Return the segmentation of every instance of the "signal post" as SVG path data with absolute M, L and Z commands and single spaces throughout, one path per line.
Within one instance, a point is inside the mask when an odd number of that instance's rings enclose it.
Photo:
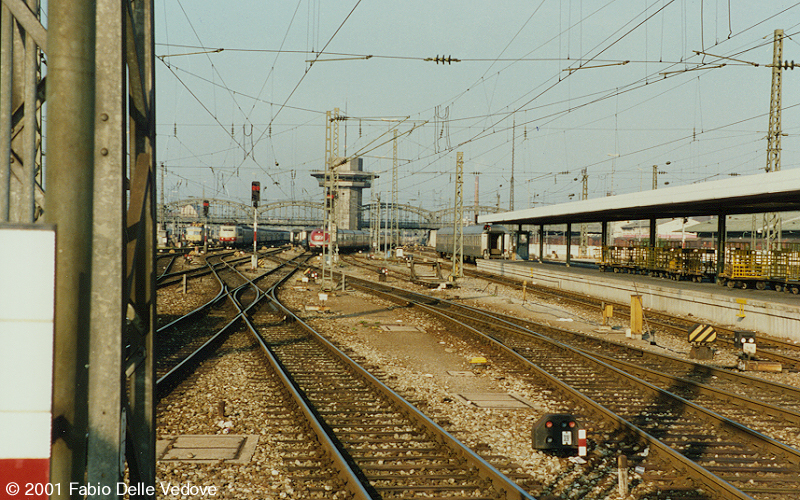
M 257 209 L 260 198 L 260 182 L 256 181 L 253 181 L 251 187 L 251 196 L 253 207 L 254 218 L 253 227 L 253 254 L 251 258 L 251 269 L 256 271 L 258 262 L 257 251 Z

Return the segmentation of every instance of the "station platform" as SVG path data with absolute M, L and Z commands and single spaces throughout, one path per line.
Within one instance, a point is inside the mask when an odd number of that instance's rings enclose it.
M 480 271 L 518 279 L 533 284 L 585 294 L 605 301 L 626 304 L 630 304 L 632 295 L 641 295 L 644 308 L 697 319 L 698 323 L 708 323 L 740 330 L 747 330 L 787 340 L 800 342 L 800 295 L 793 295 L 772 290 L 731 289 L 708 282 L 698 283 L 687 281 L 677 281 L 634 274 L 602 272 L 595 268 L 580 267 L 576 265 L 567 268 L 564 263 L 512 260 L 488 260 L 478 259 L 477 266 Z

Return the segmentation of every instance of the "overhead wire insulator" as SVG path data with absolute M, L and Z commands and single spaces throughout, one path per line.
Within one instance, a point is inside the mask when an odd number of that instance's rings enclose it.
M 433 58 L 427 58 L 423 61 L 432 61 L 439 65 L 440 61 L 444 66 L 445 63 L 450 64 L 454 62 L 461 62 L 461 60 L 450 56 L 445 57 L 444 55 L 438 55 Z

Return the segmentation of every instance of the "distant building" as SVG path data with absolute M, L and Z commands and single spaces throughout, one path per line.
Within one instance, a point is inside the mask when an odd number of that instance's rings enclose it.
M 185 217 L 191 217 L 198 218 L 200 212 L 196 206 L 192 205 L 186 205 L 181 207 L 180 212 L 180 216 Z

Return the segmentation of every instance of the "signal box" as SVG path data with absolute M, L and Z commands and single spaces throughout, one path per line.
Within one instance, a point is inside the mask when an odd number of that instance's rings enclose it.
M 586 433 L 585 429 L 581 429 L 578 422 L 573 415 L 567 414 L 545 414 L 534 426 L 532 432 L 532 444 L 534 449 L 543 450 L 577 450 L 578 454 L 582 456 L 586 454 Z

